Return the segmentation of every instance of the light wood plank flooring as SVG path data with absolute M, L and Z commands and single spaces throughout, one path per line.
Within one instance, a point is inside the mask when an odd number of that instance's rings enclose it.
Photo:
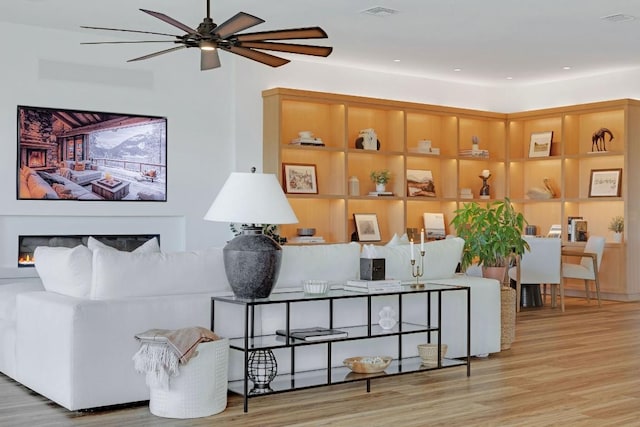
M 250 399 L 248 414 L 242 412 L 242 398 L 230 394 L 227 409 L 222 413 L 208 418 L 184 420 L 165 419 L 150 415 L 147 405 L 92 413 L 68 412 L 0 374 L 0 426 L 7 426 L 371 426 L 640 426 L 640 303 L 604 302 L 601 308 L 577 298 L 567 298 L 566 313 L 548 307 L 523 310 L 518 316 L 516 341 L 510 350 L 489 357 L 472 360 L 472 377 L 466 377 L 464 367 L 376 380 L 372 382 L 372 391 L 366 394 L 365 383 L 346 384 Z

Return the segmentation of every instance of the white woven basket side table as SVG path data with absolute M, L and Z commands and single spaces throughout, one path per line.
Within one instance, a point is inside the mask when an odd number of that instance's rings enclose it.
M 197 347 L 198 355 L 189 360 L 187 364 L 180 366 L 178 375 L 170 378 L 169 389 L 151 387 L 150 392 L 150 412 L 156 416 L 171 418 L 193 418 L 210 416 L 223 411 L 227 405 L 229 340 L 225 338 L 219 340 L 201 343 Z

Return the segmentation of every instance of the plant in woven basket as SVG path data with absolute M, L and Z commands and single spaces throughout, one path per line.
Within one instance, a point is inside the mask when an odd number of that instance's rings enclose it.
M 475 262 L 485 267 L 506 267 L 514 256 L 523 254 L 530 247 L 522 236 L 524 227 L 528 223 L 522 214 L 516 211 L 509 199 L 505 198 L 504 200 L 488 202 L 484 207 L 475 202 L 466 203 L 454 212 L 455 216 L 451 222 L 455 229 L 457 236 L 465 240 L 461 263 L 461 267 L 463 271 Z

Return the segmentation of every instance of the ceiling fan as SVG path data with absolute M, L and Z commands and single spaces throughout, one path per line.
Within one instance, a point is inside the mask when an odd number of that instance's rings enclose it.
M 195 47 L 201 50 L 201 70 L 214 69 L 220 67 L 218 48 L 273 67 L 279 67 L 291 61 L 259 50 L 265 50 L 326 57 L 332 52 L 332 47 L 275 42 L 269 40 L 316 39 L 327 38 L 327 34 L 319 27 L 309 27 L 237 34 L 242 31 L 266 21 L 255 16 L 241 12 L 219 25 L 215 24 L 210 16 L 210 0 L 207 0 L 207 14 L 203 21 L 194 29 L 162 13 L 144 9 L 140 10 L 187 33 L 182 35 L 146 31 L 86 26 L 80 28 L 148 34 L 173 37 L 171 40 L 116 41 L 100 42 L 85 42 L 80 44 L 115 44 L 138 43 L 172 43 L 180 45 L 126 61 L 128 62 L 144 60 L 182 49 Z

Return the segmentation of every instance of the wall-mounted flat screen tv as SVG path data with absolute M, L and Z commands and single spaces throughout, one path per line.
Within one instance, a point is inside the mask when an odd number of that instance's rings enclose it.
M 23 106 L 18 106 L 18 138 L 17 199 L 22 200 L 138 201 L 167 201 L 167 118 L 161 117 Z

